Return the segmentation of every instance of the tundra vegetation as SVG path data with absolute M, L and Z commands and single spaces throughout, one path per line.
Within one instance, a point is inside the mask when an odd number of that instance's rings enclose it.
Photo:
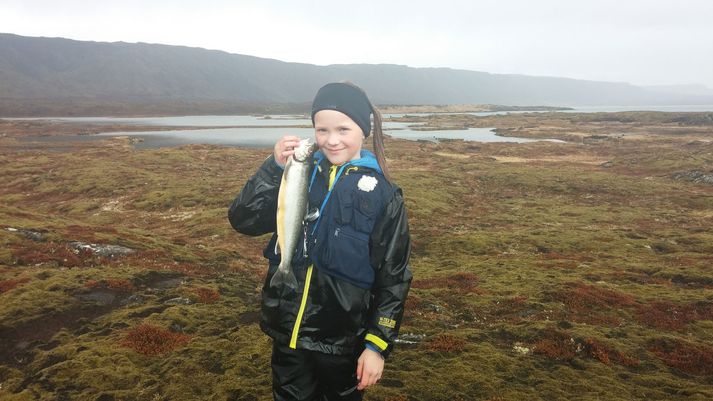
M 566 142 L 499 143 L 387 141 L 388 157 L 395 181 L 404 189 L 413 239 L 413 280 L 399 341 L 379 385 L 367 390 L 366 399 L 388 401 L 441 400 L 713 400 L 713 120 L 711 113 L 532 113 L 485 117 L 443 114 L 402 118 L 436 127 L 496 127 L 501 135 L 562 139 Z M 226 220 L 227 206 L 270 151 L 201 145 L 136 151 L 126 137 L 76 143 L 19 141 L 23 135 L 92 131 L 94 127 L 0 120 L 0 400 L 270 400 L 270 340 L 258 329 L 260 294 L 266 267 L 261 251 L 268 237 L 245 237 L 234 232 Z

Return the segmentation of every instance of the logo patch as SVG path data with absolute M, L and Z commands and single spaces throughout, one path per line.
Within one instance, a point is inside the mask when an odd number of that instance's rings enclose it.
M 390 328 L 395 328 L 396 322 L 395 320 L 385 317 L 381 316 L 383 317 L 379 317 L 379 325 L 384 326 Z
M 369 192 L 373 191 L 377 185 L 378 181 L 375 177 L 371 176 L 362 176 L 358 182 L 358 189 L 362 191 Z

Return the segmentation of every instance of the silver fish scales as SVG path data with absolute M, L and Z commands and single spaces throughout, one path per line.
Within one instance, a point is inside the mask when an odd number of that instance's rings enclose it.
M 281 261 L 270 282 L 271 287 L 276 286 L 281 283 L 290 288 L 296 289 L 298 285 L 297 280 L 291 267 L 292 258 L 302 237 L 303 224 L 308 208 L 308 191 L 312 161 L 312 156 L 318 147 L 314 144 L 310 143 L 310 139 L 300 140 L 300 145 L 296 147 L 294 155 L 289 157 L 285 165 L 278 197 L 276 222 L 277 230 L 277 246 L 281 255 Z

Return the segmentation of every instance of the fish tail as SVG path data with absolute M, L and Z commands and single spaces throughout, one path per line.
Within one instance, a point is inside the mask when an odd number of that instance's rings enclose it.
M 298 285 L 297 279 L 291 269 L 287 268 L 283 268 L 280 266 L 274 274 L 270 282 L 270 287 L 275 287 L 281 284 L 291 289 L 297 289 Z

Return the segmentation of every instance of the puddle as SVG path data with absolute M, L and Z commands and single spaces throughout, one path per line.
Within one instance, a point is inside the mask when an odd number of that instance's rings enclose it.
M 32 361 L 35 348 L 47 350 L 52 343 L 48 343 L 51 338 L 63 328 L 73 332 L 85 325 L 92 320 L 109 312 L 116 307 L 116 301 L 108 304 L 100 304 L 81 305 L 66 311 L 49 314 L 12 328 L 0 328 L 0 351 L 0 365 L 6 365 L 18 367 L 26 365 Z

